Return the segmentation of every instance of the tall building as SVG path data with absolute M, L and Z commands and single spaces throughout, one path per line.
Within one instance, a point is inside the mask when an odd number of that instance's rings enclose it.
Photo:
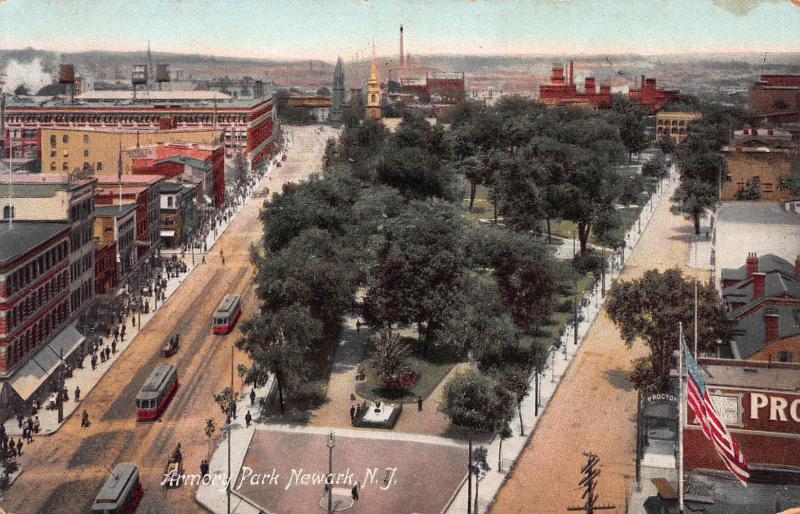
M 227 157 L 232 159 L 240 155 L 244 156 L 249 166 L 254 167 L 270 157 L 275 150 L 274 137 L 276 114 L 271 96 L 252 100 L 238 100 L 222 93 L 211 91 L 137 91 L 135 99 L 131 90 L 89 91 L 76 97 L 74 102 L 53 98 L 47 100 L 14 97 L 8 102 L 4 113 L 5 125 L 4 139 L 6 148 L 14 147 L 11 157 L 40 157 L 49 164 L 50 148 L 43 148 L 41 133 L 42 128 L 68 128 L 123 129 L 131 132 L 153 130 L 167 120 L 170 128 L 220 130 Z
M 676 145 L 681 143 L 688 137 L 688 126 L 691 122 L 702 119 L 702 114 L 697 112 L 659 112 L 656 116 L 656 141 L 661 142 L 669 138 Z
M 763 122 L 774 123 L 800 122 L 800 75 L 762 75 L 759 80 L 749 89 L 749 111 Z
M 345 98 L 345 79 L 342 60 L 340 56 L 337 60 L 333 78 L 331 102 L 331 106 L 329 118 L 330 122 L 335 126 L 341 123 L 343 119 L 343 113 Z
M 377 61 L 374 54 L 374 47 L 370 72 L 370 76 L 367 84 L 368 88 L 367 97 L 367 116 L 372 119 L 379 119 L 382 117 L 381 102 L 381 93 L 377 68 Z
M 564 105 L 580 107 L 603 108 L 610 108 L 612 99 L 610 86 L 600 84 L 599 91 L 594 77 L 585 77 L 584 92 L 579 92 L 574 80 L 574 63 L 570 61 L 568 79 L 565 78 L 563 65 L 557 64 L 552 67 L 551 72 L 550 83 L 541 85 L 539 89 L 539 101 L 551 105 Z
M 14 175 L 4 177 L 0 186 L 0 202 L 3 206 L 3 218 L 23 221 L 52 222 L 65 222 L 69 225 L 70 301 L 70 313 L 75 314 L 88 304 L 94 295 L 94 250 L 93 229 L 95 204 L 94 200 L 97 178 L 79 178 L 75 176 L 46 174 L 36 175 Z

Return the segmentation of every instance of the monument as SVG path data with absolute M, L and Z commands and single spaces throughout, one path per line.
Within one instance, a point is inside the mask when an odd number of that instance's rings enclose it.
M 345 98 L 345 80 L 342 60 L 340 56 L 337 60 L 333 78 L 330 115 L 329 120 L 334 127 L 340 126 L 343 120 L 343 113 Z

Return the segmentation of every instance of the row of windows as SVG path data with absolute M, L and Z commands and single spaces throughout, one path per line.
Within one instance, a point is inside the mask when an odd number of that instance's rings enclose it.
M 92 280 L 88 280 L 81 284 L 80 288 L 75 291 L 70 295 L 70 305 L 73 312 L 77 311 L 84 302 L 92 298 L 94 294 L 94 290 Z
M 688 123 L 687 122 L 686 120 L 666 120 L 661 119 L 657 120 L 657 125 L 661 126 L 662 125 L 680 126 L 684 126 Z
M 69 172 L 69 162 L 63 161 L 61 167 L 62 171 Z M 94 170 L 99 171 L 103 171 L 103 163 L 99 161 L 95 164 Z M 51 161 L 49 167 L 52 172 L 57 171 L 57 164 L 55 161 Z M 92 166 L 91 163 L 85 161 L 83 164 L 83 170 L 92 170 Z M 66 158 L 66 151 L 65 156 Z
M 56 308 L 49 311 L 42 319 L 38 321 L 28 330 L 15 341 L 8 345 L 8 356 L 6 365 L 6 369 L 10 369 L 21 360 L 41 342 L 47 338 L 54 330 L 67 320 L 69 314 L 66 302 L 62 302 Z
M 47 124 L 52 123 L 104 124 L 127 123 L 158 124 L 167 113 L 151 114 L 127 113 L 106 113 L 100 114 L 78 113 L 68 114 L 43 114 L 7 115 L 8 124 L 31 123 Z M 249 122 L 247 114 L 177 113 L 169 115 L 175 123 L 196 123 L 213 124 L 216 117 L 216 123 L 225 124 L 237 123 L 242 124 Z M 66 138 L 63 143 L 69 143 Z
M 67 242 L 62 242 L 23 266 L 6 278 L 7 291 L 9 297 L 13 295 L 20 290 L 25 288 L 30 284 L 34 282 L 42 275 L 68 257 Z
M 94 267 L 93 258 L 93 252 L 84 256 L 79 260 L 73 263 L 70 268 L 70 271 L 73 282 L 74 281 L 78 280 L 83 273 L 93 268 Z
M 678 128 L 674 127 L 670 128 L 658 127 L 657 132 L 660 134 L 672 133 L 673 134 L 686 134 L 686 129 L 684 128 Z
M 760 188 L 762 192 L 774 192 L 774 183 L 756 183 Z M 736 183 L 736 191 L 744 191 L 746 184 L 743 180 Z
M 56 135 L 50 135 L 50 146 L 54 148 L 57 144 L 57 139 Z M 83 134 L 83 140 L 84 144 L 90 144 L 90 138 L 88 134 Z M 69 144 L 69 137 L 66 133 L 62 137 L 62 144 Z
M 95 202 L 94 198 L 88 198 L 82 202 L 71 206 L 70 209 L 70 221 L 72 222 L 89 219 L 95 210 Z
M 19 302 L 7 313 L 8 327 L 9 332 L 38 311 L 40 307 L 48 302 L 60 293 L 66 288 L 68 283 L 66 270 L 53 278 L 38 288 Z

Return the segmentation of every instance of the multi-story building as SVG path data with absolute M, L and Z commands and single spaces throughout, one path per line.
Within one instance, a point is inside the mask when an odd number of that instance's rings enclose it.
M 94 229 L 94 234 L 96 249 L 96 290 L 98 294 L 106 293 L 114 291 L 136 267 L 138 260 L 136 234 L 136 203 L 113 205 L 103 205 L 96 207 Z
M 760 257 L 751 252 L 743 266 L 737 269 L 723 269 L 721 273 L 722 287 L 722 297 L 727 309 L 731 328 L 730 354 L 737 359 L 773 362 L 800 362 L 800 256 L 796 260 L 794 266 L 780 257 L 770 254 Z
M 176 181 L 166 181 L 161 184 L 161 203 L 160 207 L 161 217 L 161 243 L 163 248 L 179 248 L 196 233 L 198 226 L 198 216 L 195 204 L 195 187 Z
M 117 175 L 121 159 L 123 175 L 132 173 L 132 159 L 142 153 L 141 149 L 151 145 L 174 142 L 209 144 L 219 147 L 222 135 L 221 129 L 192 128 L 184 129 L 170 127 L 167 119 L 161 128 L 132 129 L 102 128 L 41 128 L 41 172 L 70 173 L 85 171 L 98 175 Z
M 221 208 L 225 201 L 225 166 L 223 150 L 221 146 L 175 143 L 169 143 L 138 148 L 132 158 L 133 174 L 150 174 L 161 175 L 167 179 L 178 178 L 182 181 L 201 185 L 197 192 L 199 202 Z
M 688 126 L 692 122 L 702 119 L 702 114 L 698 112 L 668 112 L 662 111 L 657 113 L 656 118 L 656 141 L 661 142 L 669 137 L 675 145 L 681 144 L 686 139 Z
M 171 126 L 181 129 L 193 128 L 197 129 L 222 130 L 226 156 L 243 155 L 250 167 L 256 166 L 269 157 L 274 150 L 275 112 L 271 95 L 249 100 L 238 100 L 228 95 L 213 91 L 157 91 L 141 92 L 116 91 L 88 91 L 76 97 L 74 102 L 53 98 L 13 97 L 7 101 L 4 118 L 5 132 L 2 136 L 5 142 L 5 148 L 10 148 L 13 140 L 12 157 L 30 156 L 40 157 L 49 165 L 50 148 L 45 145 L 50 139 L 42 141 L 41 128 L 84 128 L 142 130 L 159 127 L 163 119 L 168 119 Z M 86 162 L 96 164 L 97 160 L 80 159 L 79 166 Z
M 136 228 L 135 233 L 137 248 L 137 261 L 142 261 L 156 254 L 160 245 L 160 183 L 165 179 L 158 175 L 123 175 L 120 180 L 118 177 L 104 176 L 98 177 L 98 190 L 96 196 L 97 205 L 104 205 L 135 204 L 136 208 L 135 220 Z
M 64 359 L 68 359 L 83 340 L 74 330 L 58 333 L 70 318 L 70 222 L 26 222 L 0 223 L 0 383 L 0 416 L 4 419 L 32 397 Z
M 665 103 L 672 101 L 677 101 L 680 97 L 680 91 L 673 89 L 666 89 L 658 88 L 656 78 L 647 78 L 642 74 L 639 87 L 630 88 L 628 95 L 631 100 L 648 108 L 653 112 L 660 111 Z
M 742 130 L 735 131 L 733 139 L 723 150 L 730 179 L 722 182 L 722 200 L 727 201 L 739 199 L 770 201 L 783 201 L 791 197 L 791 192 L 780 187 L 781 180 L 791 173 L 800 152 L 800 144 L 794 140 L 789 132 L 774 128 L 762 129 L 746 127 Z
M 578 92 L 574 79 L 574 63 L 570 61 L 568 79 L 564 74 L 564 66 L 559 64 L 553 66 L 551 72 L 550 83 L 541 85 L 539 91 L 539 101 L 551 105 L 560 105 L 609 109 L 612 103 L 611 86 L 600 85 L 598 92 L 595 77 L 585 77 L 584 92 Z
M 796 480 L 800 468 L 800 364 L 702 358 L 698 359 L 711 401 L 749 464 L 752 482 L 784 483 Z M 725 470 L 724 464 L 712 445 L 703 433 L 696 416 L 690 409 L 684 411 L 683 449 L 684 469 L 687 473 L 695 469 Z
M 761 75 L 760 80 L 756 81 L 749 91 L 749 111 L 761 121 L 767 123 L 778 123 L 800 122 L 800 75 Z
M 70 226 L 70 311 L 73 315 L 87 305 L 94 295 L 94 253 L 93 232 L 96 178 L 79 178 L 75 176 L 47 174 L 39 175 L 16 175 L 4 177 L 0 184 L 0 202 L 3 206 L 3 217 L 21 221 L 36 221 L 67 222 Z

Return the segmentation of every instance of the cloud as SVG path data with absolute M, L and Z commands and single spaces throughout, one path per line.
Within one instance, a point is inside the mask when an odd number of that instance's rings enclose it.
M 762 4 L 765 3 L 771 3 L 773 4 L 788 1 L 786 0 L 712 0 L 712 3 L 719 7 L 728 11 L 738 16 L 745 16 Z

